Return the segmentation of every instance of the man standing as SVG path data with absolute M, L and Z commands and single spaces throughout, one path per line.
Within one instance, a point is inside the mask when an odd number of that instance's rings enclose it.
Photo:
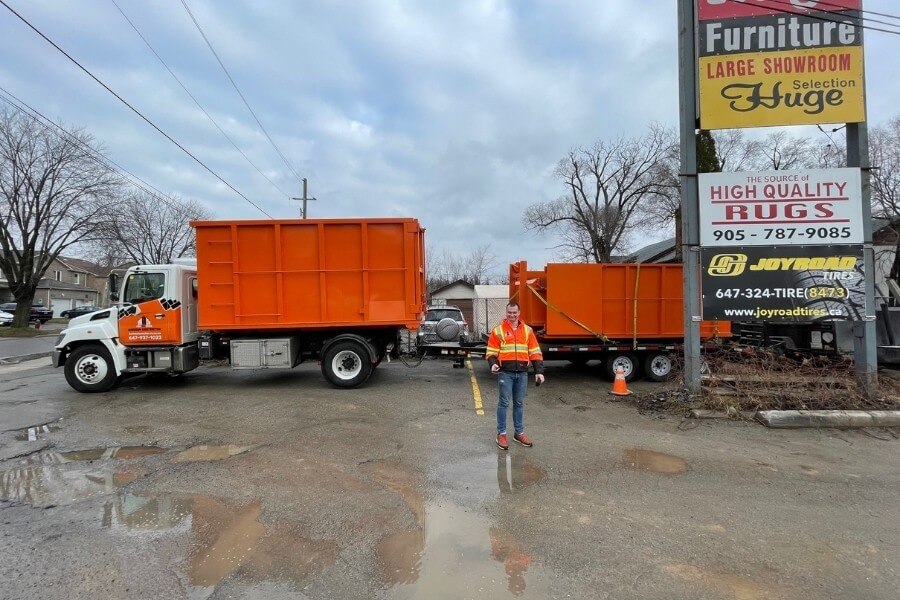
M 536 385 L 541 385 L 544 380 L 543 356 L 534 332 L 528 325 L 519 321 L 520 311 L 519 304 L 511 300 L 506 307 L 506 317 L 499 326 L 492 330 L 487 345 L 486 357 L 491 367 L 491 372 L 499 375 L 499 400 L 497 410 L 497 446 L 503 450 L 508 450 L 507 431 L 507 413 L 511 399 L 513 404 L 513 418 L 515 431 L 514 440 L 527 447 L 531 447 L 533 443 L 525 433 L 524 424 L 524 405 L 527 387 L 529 365 L 534 365 Z

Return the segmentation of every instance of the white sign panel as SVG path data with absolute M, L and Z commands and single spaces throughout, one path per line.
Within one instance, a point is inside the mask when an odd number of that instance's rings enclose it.
M 861 176 L 858 168 L 699 174 L 699 198 L 701 246 L 761 246 L 784 245 L 863 244 Z

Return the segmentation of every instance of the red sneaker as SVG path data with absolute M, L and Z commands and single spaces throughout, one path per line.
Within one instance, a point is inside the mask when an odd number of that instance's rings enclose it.
M 508 450 L 507 434 L 498 434 L 496 440 L 497 446 L 503 450 Z
M 524 432 L 520 434 L 518 433 L 514 434 L 514 440 L 526 447 L 533 447 L 533 442 Z

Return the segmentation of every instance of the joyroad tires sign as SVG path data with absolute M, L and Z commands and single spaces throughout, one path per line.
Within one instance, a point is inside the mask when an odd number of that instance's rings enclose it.
M 801 322 L 835 320 L 861 320 L 865 314 L 865 297 L 862 248 L 858 246 L 840 245 L 836 246 L 721 247 L 704 248 L 701 252 L 703 301 L 703 318 L 737 321 L 776 321 Z

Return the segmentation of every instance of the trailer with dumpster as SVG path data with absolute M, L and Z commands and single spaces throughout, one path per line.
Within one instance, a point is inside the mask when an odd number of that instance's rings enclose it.
M 111 281 L 111 289 L 117 289 L 118 306 L 73 319 L 57 340 L 52 356 L 54 366 L 64 366 L 67 383 L 80 392 L 106 391 L 124 376 L 145 373 L 182 374 L 198 367 L 201 359 L 227 359 L 235 369 L 288 369 L 310 360 L 320 361 L 323 375 L 335 386 L 350 388 L 364 383 L 384 358 L 397 353 L 398 333 L 404 329 L 415 330 L 425 307 L 424 230 L 416 219 L 366 219 L 207 221 L 191 223 L 196 231 L 196 265 L 141 265 L 129 268 L 120 282 Z
M 562 359 L 581 365 L 590 360 L 601 360 L 608 377 L 613 378 L 617 369 L 623 370 L 627 381 L 643 373 L 650 379 L 663 382 L 675 373 L 676 355 L 683 350 L 683 273 L 681 264 L 611 263 L 570 263 L 548 264 L 543 270 L 529 270 L 526 261 L 510 264 L 509 275 L 509 295 L 520 305 L 521 319 L 534 329 L 546 360 Z M 704 346 L 710 347 L 731 336 L 730 321 L 702 321 L 700 329 Z

